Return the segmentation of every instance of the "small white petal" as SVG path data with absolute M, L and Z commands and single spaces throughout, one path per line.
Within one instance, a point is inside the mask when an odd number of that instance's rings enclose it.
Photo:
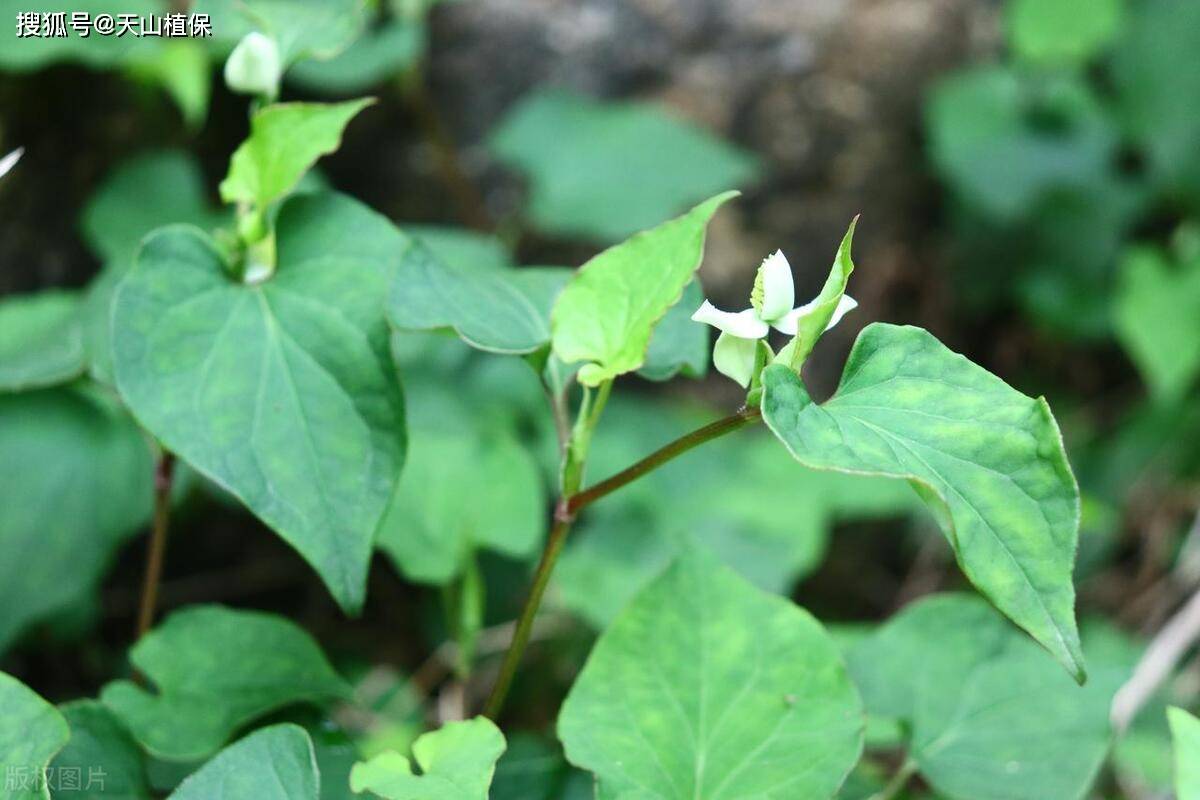
M 797 332 L 799 320 L 809 315 L 814 309 L 817 303 L 816 299 L 794 309 L 779 319 L 772 322 L 772 326 L 777 330 L 787 335 L 794 336 Z M 848 295 L 843 295 L 839 300 L 838 304 L 825 329 L 827 331 L 833 327 L 850 311 L 857 307 L 857 302 Z
M 18 148 L 0 159 L 0 177 L 3 177 L 20 159 L 24 152 L 24 148 Z
M 761 318 L 768 321 L 778 319 L 790 311 L 795 300 L 793 278 L 790 264 L 780 249 L 763 260 L 760 270 L 763 289 Z
M 717 339 L 713 352 L 713 364 L 717 371 L 737 382 L 743 387 L 748 387 L 753 374 L 756 352 L 760 341 L 738 337 L 727 333 L 722 333 Z
M 858 306 L 858 302 L 848 295 L 843 294 L 830 320 L 825 329 L 827 331 L 839 323 L 843 317 Z
M 711 325 L 724 333 L 744 339 L 760 339 L 770 331 L 768 325 L 759 318 L 753 309 L 749 309 L 739 312 L 725 312 L 718 309 L 705 299 L 701 307 L 692 315 L 691 320 Z

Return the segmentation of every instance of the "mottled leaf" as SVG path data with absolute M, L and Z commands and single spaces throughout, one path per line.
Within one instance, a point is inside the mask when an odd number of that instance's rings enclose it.
M 833 641 L 810 615 L 783 599 L 762 593 L 727 569 L 698 554 L 685 554 L 660 578 L 643 590 L 600 638 L 564 704 L 557 727 L 569 761 L 598 775 L 597 798 L 652 800 L 734 800 L 832 797 L 862 752 L 862 707 Z
M 140 422 L 169 448 L 210 479 L 234 494 L 312 563 L 340 604 L 350 612 L 361 607 L 375 532 L 398 479 L 405 448 L 403 403 L 390 355 L 382 302 L 388 285 L 412 244 L 386 220 L 353 201 L 333 194 L 293 197 L 281 210 L 277 224 L 278 272 L 257 286 L 234 282 L 214 242 L 197 230 L 184 227 L 165 228 L 147 240 L 136 263 L 118 289 L 113 313 L 113 346 L 117 381 L 121 394 Z
M 837 392 L 826 404 L 814 404 L 799 377 L 785 366 L 773 365 L 764 370 L 763 418 L 796 459 L 812 468 L 909 479 L 943 526 L 965 574 L 996 606 L 1039 641 L 1081 682 L 1086 674 L 1074 614 L 1073 570 L 1079 526 L 1079 490 L 1066 458 L 1057 425 L 1044 400 L 1027 397 L 946 347 L 924 330 L 876 323 L 863 330 L 849 357 Z
M 239 727 L 270 712 L 295 703 L 322 703 L 348 695 L 349 687 L 334 671 L 315 642 L 306 632 L 282 617 L 260 612 L 234 610 L 218 606 L 194 606 L 175 613 L 136 644 L 130 651 L 130 661 L 147 679 L 152 688 L 148 690 L 126 680 L 106 685 L 100 697 L 148 751 L 159 758 L 180 761 L 204 758 L 219 749 Z
M 915 603 L 850 650 L 848 663 L 871 713 L 902 719 L 911 730 L 910 753 L 925 780 L 949 800 L 1077 800 L 1087 795 L 1111 744 L 1108 716 L 1112 695 L 1127 674 L 1127 666 L 1109 663 L 1101 657 L 1087 686 L 1079 687 L 1039 648 L 1022 635 L 981 599 L 968 595 L 936 595 Z

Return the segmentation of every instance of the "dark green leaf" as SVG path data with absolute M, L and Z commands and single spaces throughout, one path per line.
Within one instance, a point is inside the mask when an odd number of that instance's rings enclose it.
M 515 558 L 528 558 L 536 552 L 545 530 L 546 506 L 542 478 L 536 463 L 517 440 L 507 433 L 484 436 L 470 425 L 466 431 L 442 432 L 412 429 L 407 466 L 379 533 L 379 547 L 387 553 L 409 580 L 443 585 L 457 576 L 477 548 L 493 550 Z M 464 501 L 464 491 L 471 496 Z
M 411 242 L 382 218 L 350 199 L 332 195 L 294 197 L 281 210 L 277 225 L 279 267 L 274 277 L 256 286 L 233 282 L 214 243 L 197 230 L 183 227 L 166 228 L 147 240 L 135 265 L 118 290 L 114 308 L 113 339 L 117 382 L 125 401 L 145 427 L 199 471 L 235 495 L 301 553 L 318 572 L 340 604 L 351 612 L 361 607 L 375 532 L 394 490 L 405 451 L 403 402 L 392 364 L 381 301 L 394 273 L 410 252 Z
M 4 800 L 48 800 L 46 766 L 68 740 L 69 732 L 66 722 L 55 708 L 22 683 L 5 673 L 0 672 L 0 774 L 5 775 Z
M 0 298 L 0 392 L 22 391 L 64 383 L 82 374 L 86 361 L 82 326 L 80 322 L 80 298 L 76 292 L 55 290 L 32 295 Z
M 0 484 L 0 565 L 0 652 L 28 625 L 63 611 L 82 600 L 96 585 L 117 547 L 149 518 L 152 493 L 153 461 L 147 441 L 127 414 L 109 396 L 73 387 L 0 397 L 0 473 L 6 477 Z
M 303 630 L 282 617 L 259 612 L 233 610 L 219 606 L 196 606 L 174 613 L 130 650 L 130 662 L 154 686 L 151 692 L 126 680 L 109 683 L 100 697 L 150 753 L 158 757 L 178 761 L 204 758 L 219 749 L 239 727 L 265 714 L 294 703 L 322 703 L 345 696 L 350 688 L 333 670 L 315 641 Z
M 758 167 L 753 157 L 713 137 L 708 133 L 646 104 L 602 103 L 560 91 L 543 91 L 526 98 L 507 116 L 491 139 L 491 148 L 501 161 L 529 175 L 531 183 L 530 215 L 536 226 L 547 233 L 615 241 L 655 225 L 725 187 L 746 185 L 756 179 Z
M 52 762 L 57 788 L 63 791 L 55 795 L 69 798 L 77 791 L 86 791 L 88 798 L 131 800 L 148 800 L 153 796 L 147 782 L 141 750 L 129 733 L 103 704 L 82 699 L 58 707 L 70 729 L 70 740 Z

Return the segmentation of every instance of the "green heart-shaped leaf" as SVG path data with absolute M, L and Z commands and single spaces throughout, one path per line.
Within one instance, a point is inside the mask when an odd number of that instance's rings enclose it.
M 29 625 L 67 609 L 93 590 L 118 547 L 150 517 L 154 463 L 148 441 L 112 396 L 73 386 L 0 397 L 0 473 L 6 477 L 0 484 L 0 551 L 6 555 L 0 559 L 0 653 Z
M 78 293 L 67 291 L 50 291 L 32 295 L 0 298 L 0 392 L 22 391 L 67 382 L 83 373 L 86 363 L 83 330 L 79 317 L 81 304 Z
M 147 800 L 154 796 L 148 786 L 143 754 L 136 742 L 110 711 L 97 701 L 79 700 L 58 707 L 70 729 L 70 740 L 54 759 L 51 767 L 62 795 L 69 797 L 72 791 L 69 779 L 77 790 L 95 791 L 97 798 L 113 797 L 123 800 Z
M 925 330 L 876 323 L 865 328 L 854 345 L 835 396 L 821 405 L 813 403 L 798 375 L 780 364 L 764 369 L 762 411 L 765 422 L 798 461 L 813 468 L 909 479 L 943 526 L 965 574 L 996 606 L 1047 648 L 1081 682 L 1086 676 L 1074 613 L 1073 569 L 1079 526 L 1079 491 L 1064 452 L 1060 433 L 1045 401 L 1027 397 L 943 345 Z
M 1113 693 L 1128 675 L 1127 664 L 1099 660 L 1094 676 L 1085 688 L 1077 685 L 1040 649 L 981 599 L 967 594 L 935 595 L 915 603 L 849 650 L 850 668 L 872 715 L 900 720 L 911 733 L 910 754 L 924 777 L 942 795 L 953 800 L 1041 800 L 1045 798 L 1079 799 L 1087 795 L 1112 741 L 1108 716 Z
M 0 774 L 5 776 L 3 797 L 7 800 L 49 800 L 50 796 L 47 786 L 46 766 L 68 740 L 69 732 L 66 722 L 57 710 L 21 682 L 0 671 Z
M 361 608 L 375 531 L 393 493 L 405 452 L 403 400 L 390 357 L 382 300 L 394 273 L 410 251 L 411 242 L 384 219 L 354 201 L 333 195 L 295 197 L 282 208 L 277 225 L 279 267 L 271 279 L 256 286 L 233 282 L 213 241 L 196 229 L 172 226 L 151 236 L 116 294 L 113 318 L 113 343 L 116 377 L 121 394 L 140 422 L 172 451 L 239 498 L 309 561 L 345 610 Z
M 832 797 L 861 754 L 863 721 L 861 703 L 833 641 L 809 614 L 783 599 L 762 592 L 710 558 L 693 552 L 683 555 L 667 572 L 642 591 L 600 638 L 564 704 L 557 727 L 569 761 L 597 774 L 599 798 L 637 797 L 641 800 L 748 800 L 769 797 L 819 799 Z
M 1114 326 L 1118 337 L 1143 375 L 1153 394 L 1165 401 L 1182 399 L 1200 376 L 1200 257 L 1175 265 L 1170 263 L 1163 253 L 1151 248 L 1139 248 L 1127 253 L 1122 262 L 1119 285 L 1114 300 Z
M 258 730 L 225 749 L 178 786 L 167 800 L 318 800 L 320 783 L 318 768 L 310 736 L 300 726 L 285 723 Z
M 207 14 L 211 20 L 213 41 L 225 47 L 231 47 L 253 30 L 270 35 L 277 42 L 285 65 L 307 56 L 323 59 L 335 57 L 354 41 L 365 25 L 367 3 L 361 0 L 242 0 L 196 0 L 191 10 L 193 14 Z
M 739 193 L 728 191 L 707 200 L 681 216 L 639 234 L 600 253 L 583 265 L 559 295 L 552 312 L 551 324 L 553 352 L 563 363 L 585 362 L 578 372 L 578 381 L 590 387 L 644 366 L 654 328 L 679 300 L 703 256 L 707 224 L 720 206 Z
M 423 772 L 416 776 L 408 759 L 395 751 L 388 751 L 354 766 L 349 779 L 354 792 L 368 791 L 388 800 L 486 800 L 497 761 L 505 750 L 505 739 L 499 729 L 488 719 L 479 717 L 471 720 L 448 723 L 438 730 L 421 735 L 412 746 L 413 756 Z
M 282 617 L 261 612 L 235 610 L 217 606 L 194 606 L 175 613 L 143 638 L 130 650 L 130 662 L 154 685 L 154 693 L 126 680 L 106 685 L 100 697 L 148 751 L 160 758 L 179 761 L 201 759 L 218 750 L 241 725 L 272 711 L 298 702 L 319 703 L 347 696 L 349 688 L 328 663 L 316 642 L 302 629 Z

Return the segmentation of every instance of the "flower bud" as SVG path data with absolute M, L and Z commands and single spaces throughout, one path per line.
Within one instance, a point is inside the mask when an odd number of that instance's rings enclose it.
M 272 100 L 278 93 L 279 84 L 282 74 L 282 66 L 278 47 L 273 39 L 259 32 L 251 32 L 240 41 L 229 56 L 224 69 L 225 82 L 235 92 L 260 95 Z

